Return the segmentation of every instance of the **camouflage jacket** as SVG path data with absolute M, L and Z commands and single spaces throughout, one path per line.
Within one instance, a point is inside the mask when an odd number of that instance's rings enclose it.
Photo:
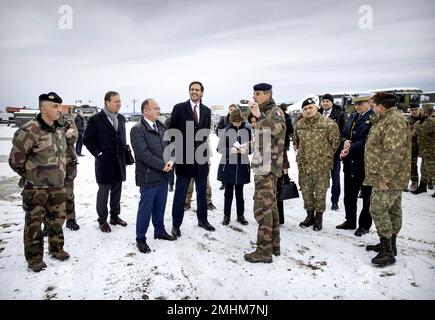
M 264 175 L 272 173 L 279 178 L 282 174 L 285 146 L 285 135 L 286 129 L 283 111 L 277 106 L 272 98 L 269 102 L 264 105 L 260 106 L 261 115 L 257 121 L 257 126 L 255 142 L 255 150 L 251 165 L 255 175 Z
M 414 127 L 415 130 L 419 122 L 420 118 L 413 118 L 412 116 L 408 116 L 406 119 L 410 125 L 411 132 Z M 417 136 L 413 136 L 411 135 L 412 148 L 414 149 L 416 154 L 418 153 L 418 149 Z
M 314 173 L 332 170 L 334 155 L 339 146 L 341 137 L 338 126 L 333 120 L 324 117 L 317 113 L 317 115 L 311 119 L 302 118 L 296 123 L 295 130 L 294 141 L 293 143 L 298 149 L 296 160 L 298 164 L 299 173 Z
M 77 162 L 77 158 L 75 146 L 78 136 L 78 131 L 74 120 L 70 115 L 62 114 L 58 122 L 63 126 L 65 134 L 71 127 L 73 129 L 73 133 L 71 137 L 69 138 L 68 139 L 65 135 L 67 145 L 66 154 L 66 161 L 67 165 L 74 164 L 78 163 Z
M 420 121 L 416 127 L 419 151 L 419 156 L 423 158 L 431 159 L 435 159 L 435 114 L 432 115 L 425 119 Z
M 66 168 L 66 158 L 65 154 L 67 146 L 64 134 L 64 128 L 55 120 L 53 127 L 48 126 L 42 119 L 39 113 L 36 119 L 28 122 L 17 130 L 14 135 L 12 142 L 12 148 L 10 153 L 9 162 L 10 167 L 22 177 L 20 181 L 20 186 L 28 188 L 38 188 L 63 187 Z
M 409 124 L 406 120 L 402 113 L 398 111 L 397 107 L 393 107 L 381 114 L 375 114 L 370 119 L 373 125 L 368 136 L 365 148 L 365 176 L 364 185 L 373 186 L 376 191 L 379 187 L 378 184 L 381 180 L 386 183 L 390 190 L 403 190 L 407 188 L 411 170 L 411 137 Z

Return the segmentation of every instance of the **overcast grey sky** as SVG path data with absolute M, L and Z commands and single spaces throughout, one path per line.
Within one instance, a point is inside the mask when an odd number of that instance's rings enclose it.
M 12 105 L 36 107 L 38 94 L 54 90 L 68 103 L 83 100 L 102 106 L 105 92 L 115 90 L 120 92 L 123 103 L 122 112 L 132 112 L 132 99 L 137 99 L 136 112 L 142 100 L 148 97 L 155 98 L 164 111 L 170 111 L 174 104 L 188 99 L 188 84 L 194 80 L 202 81 L 205 87 L 204 101 L 206 105 L 222 104 L 226 105 L 252 96 L 252 85 L 259 82 L 270 82 L 274 88 L 274 97 L 277 102 L 298 100 L 311 93 L 339 92 L 349 90 L 356 91 L 387 87 L 418 87 L 429 92 L 435 90 L 435 2 L 431 0 L 415 0 L 406 2 L 370 0 L 352 1 L 229 0 L 103 1 L 52 0 L 44 1 L 1 1 L 0 22 L 0 107 Z M 361 5 L 369 5 L 373 10 L 373 30 L 362 30 L 359 25 L 363 13 L 358 13 Z M 61 30 L 58 21 L 66 16 L 58 11 L 63 4 L 72 7 L 72 30 Z

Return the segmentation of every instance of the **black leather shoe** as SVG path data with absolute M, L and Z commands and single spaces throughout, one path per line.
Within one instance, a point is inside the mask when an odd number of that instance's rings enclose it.
M 173 236 L 178 238 L 179 237 L 181 236 L 181 232 L 179 227 L 172 227 L 172 231 L 171 232 Z
M 166 233 L 162 235 L 155 235 L 154 238 L 156 239 L 160 239 L 164 240 L 173 241 L 177 239 L 177 237 L 175 236 L 170 235 L 167 233 Z
M 337 203 L 333 203 L 331 209 L 332 210 L 336 211 L 339 210 L 339 207 Z
M 112 225 L 122 225 L 120 226 L 126 227 L 127 225 L 127 223 L 120 218 L 118 217 L 120 216 L 115 216 L 117 217 L 110 218 L 109 224 L 110 223 Z
M 224 217 L 222 223 L 222 224 L 226 226 L 227 225 L 229 225 L 230 221 L 230 215 L 224 215 Z
M 206 222 L 205 223 L 200 221 L 198 222 L 198 226 L 207 230 L 208 231 L 215 231 L 215 229 L 210 223 Z
M 140 240 L 136 241 L 136 244 L 139 251 L 143 253 L 147 253 L 151 252 L 151 250 L 147 244 L 145 240 Z
M 369 230 L 364 228 L 359 227 L 356 231 L 355 234 L 355 236 L 361 237 L 363 235 L 369 233 Z
M 352 230 L 356 229 L 356 226 L 352 224 L 347 221 L 345 221 L 345 222 L 341 224 L 336 226 L 336 229 L 351 230 Z
M 223 184 L 222 183 L 219 189 L 220 190 L 224 190 L 225 189 L 225 185 Z

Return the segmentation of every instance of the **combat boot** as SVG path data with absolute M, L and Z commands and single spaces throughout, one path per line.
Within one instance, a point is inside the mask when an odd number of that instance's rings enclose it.
M 323 212 L 316 212 L 315 220 L 313 229 L 314 231 L 318 231 L 322 230 L 322 222 Z
M 50 252 L 50 253 L 52 256 L 54 258 L 58 260 L 63 261 L 69 259 L 70 255 L 62 249 L 58 249 L 60 250 Z
M 273 252 L 272 250 L 273 255 L 278 256 L 280 256 L 281 253 L 280 248 L 279 246 L 275 246 L 277 247 L 273 247 Z
M 243 225 L 248 225 L 248 222 L 243 215 L 239 215 L 237 219 L 237 221 Z
M 396 242 L 397 234 L 393 234 L 391 238 L 391 243 L 392 251 L 395 257 L 396 255 L 397 257 L 397 251 Z
M 423 182 L 420 182 L 420 184 L 416 190 L 410 192 L 414 194 L 418 194 L 422 193 L 427 192 L 427 184 Z
M 307 210 L 307 216 L 304 221 L 299 224 L 300 227 L 304 228 L 309 227 L 314 224 L 314 210 Z
M 31 263 L 28 264 L 28 268 L 35 272 L 39 272 L 45 269 L 48 266 L 44 263 L 45 262 L 41 260 L 39 261 L 38 261 Z
M 77 223 L 75 219 L 70 219 L 66 221 L 66 227 L 74 231 L 76 231 L 80 229 L 80 227 Z
M 369 251 L 379 252 L 380 250 L 381 244 L 379 243 L 375 245 L 368 245 L 366 246 L 366 250 Z
M 252 263 L 260 263 L 258 262 L 267 263 L 271 263 L 272 261 L 272 257 L 269 257 L 265 256 L 258 252 L 258 250 L 253 251 L 255 252 L 249 253 L 244 255 L 245 260 Z
M 434 186 L 433 182 L 429 182 L 431 183 L 428 183 L 427 188 L 431 190 L 434 190 Z
M 391 244 L 391 239 L 385 238 L 380 238 L 380 245 L 381 243 L 379 254 L 378 252 L 377 256 L 372 259 L 372 263 L 381 267 L 396 263 L 392 249 Z

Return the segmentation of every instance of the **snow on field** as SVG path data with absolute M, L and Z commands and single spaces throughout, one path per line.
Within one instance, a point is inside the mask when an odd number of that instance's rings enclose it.
M 127 167 L 127 180 L 123 186 L 121 217 L 128 222 L 128 227 L 112 226 L 112 232 L 106 235 L 99 230 L 95 205 L 97 188 L 94 175 L 94 159 L 84 146 L 85 157 L 81 157 L 76 185 L 76 211 L 80 230 L 75 232 L 65 229 L 65 249 L 72 255 L 68 261 L 60 262 L 48 256 L 46 239 L 44 259 L 49 268 L 39 274 L 28 270 L 23 251 L 23 213 L 17 175 L 12 172 L 7 163 L 14 128 L 0 126 L 0 299 L 245 299 L 435 299 L 435 200 L 427 193 L 415 196 L 409 193 L 403 193 L 403 227 L 398 239 L 397 264 L 383 268 L 374 267 L 369 260 L 375 255 L 364 250 L 367 243 L 377 243 L 378 239 L 374 226 L 370 233 L 360 238 L 354 236 L 353 231 L 337 230 L 335 226 L 344 221 L 344 210 L 342 202 L 338 212 L 331 211 L 328 200 L 322 232 L 315 232 L 311 229 L 301 229 L 298 225 L 305 217 L 301 198 L 285 201 L 285 223 L 281 228 L 281 256 L 273 258 L 272 264 L 251 264 L 243 260 L 243 254 L 254 249 L 257 227 L 252 210 L 253 184 L 245 186 L 245 215 L 250 225 L 243 226 L 236 222 L 234 212 L 229 226 L 223 226 L 223 191 L 219 190 L 220 183 L 216 179 L 217 166 L 220 158 L 218 153 L 213 154 L 210 178 L 216 210 L 209 212 L 209 220 L 216 228 L 216 232 L 208 232 L 198 227 L 195 211 L 187 210 L 181 230 L 183 236 L 174 242 L 153 239 L 153 226 L 149 228 L 147 241 L 152 250 L 150 254 L 139 253 L 135 245 L 135 224 L 139 193 L 134 181 L 134 166 Z M 173 193 L 169 193 L 165 220 L 167 231 L 171 230 L 171 212 Z M 290 177 L 297 182 L 297 171 L 294 152 L 290 152 Z M 217 145 L 217 137 L 212 135 L 212 147 Z M 127 123 L 127 136 L 132 125 Z

